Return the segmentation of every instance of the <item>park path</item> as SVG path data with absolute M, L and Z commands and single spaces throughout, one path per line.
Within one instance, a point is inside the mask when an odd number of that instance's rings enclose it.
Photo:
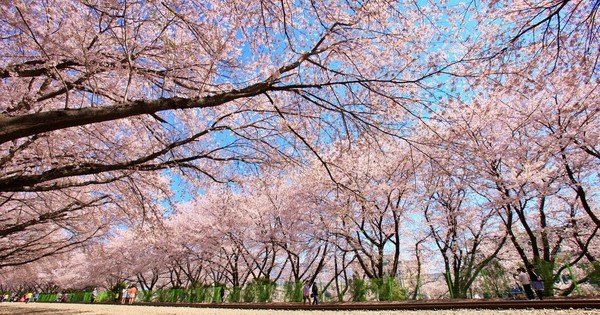
M 435 311 L 429 310 L 407 311 L 334 311 L 312 310 L 253 310 L 231 309 L 199 308 L 175 307 L 164 307 L 133 305 L 70 304 L 54 303 L 5 303 L 0 303 L 0 315 L 85 315 L 205 315 L 268 315 L 272 314 L 291 315 L 541 315 L 600 315 L 600 310 L 596 309 L 590 310 L 581 309 L 569 310 L 555 310 L 551 309 L 535 310 L 530 309 L 520 310 L 448 310 Z

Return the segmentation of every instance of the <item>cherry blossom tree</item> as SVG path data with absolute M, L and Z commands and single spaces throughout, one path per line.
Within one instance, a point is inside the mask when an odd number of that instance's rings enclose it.
M 597 122 L 598 106 L 589 98 L 597 94 L 597 79 L 589 72 L 594 66 L 584 59 L 579 60 L 583 68 L 572 69 L 566 65 L 573 63 L 581 56 L 577 53 L 558 61 L 553 58 L 538 58 L 536 64 L 528 64 L 528 80 L 522 80 L 523 74 L 511 74 L 513 67 L 524 65 L 516 61 L 504 66 L 503 74 L 497 82 L 487 81 L 483 85 L 496 87 L 485 92 L 458 99 L 449 99 L 445 118 L 448 122 L 448 129 L 436 135 L 451 139 L 446 146 L 452 146 L 460 164 L 477 175 L 471 187 L 483 197 L 489 200 L 491 207 L 499 210 L 498 215 L 503 221 L 515 249 L 525 265 L 534 264 L 545 274 L 547 293 L 552 294 L 553 283 L 568 266 L 576 264 L 585 258 L 595 261 L 589 250 L 597 232 L 597 227 L 583 231 L 578 225 L 587 225 L 596 221 L 595 206 L 588 203 L 587 193 L 597 194 L 597 188 L 594 184 L 596 176 L 591 170 L 597 168 L 597 161 L 592 154 L 597 143 L 586 136 L 597 134 Z M 569 198 L 577 198 L 581 207 L 574 207 Z M 481 82 L 474 82 L 464 90 L 470 90 L 474 86 L 480 86 Z M 570 48 L 577 52 L 578 44 L 572 46 L 565 45 L 563 49 Z M 583 82 L 574 85 L 564 84 L 565 77 L 568 82 Z M 534 47 L 522 48 L 522 52 L 538 48 Z
M 498 221 L 495 209 L 489 208 L 487 204 L 476 204 L 477 197 L 468 187 L 467 176 L 460 176 L 461 168 L 455 169 L 457 174 L 450 174 L 446 175 L 435 166 L 428 169 L 431 174 L 423 174 L 425 189 L 428 197 L 424 211 L 424 218 L 430 230 L 430 234 L 443 259 L 445 273 L 448 279 L 448 285 L 452 297 L 467 297 L 470 288 L 481 272 L 499 253 L 507 240 L 507 233 L 502 232 L 502 224 Z
M 122 211 L 137 223 L 161 216 L 159 204 L 171 195 L 168 177 L 174 176 L 189 187 L 206 180 L 227 181 L 233 178 L 225 169 L 234 169 L 240 163 L 260 163 L 279 156 L 291 158 L 306 150 L 316 153 L 315 146 L 344 133 L 384 130 L 379 118 L 395 116 L 402 108 L 393 109 L 379 99 L 407 93 L 415 94 L 428 88 L 418 83 L 441 73 L 460 60 L 461 56 L 449 57 L 431 53 L 436 45 L 452 45 L 445 42 L 432 42 L 432 38 L 450 33 L 452 28 L 437 28 L 432 21 L 445 19 L 434 8 L 416 10 L 411 3 L 284 2 L 276 3 L 265 2 L 253 3 L 177 1 L 144 3 L 127 1 L 119 2 L 54 1 L 45 3 L 10 2 L 2 4 L 2 90 L 0 141 L 2 147 L 0 191 L 6 216 L 16 219 L 2 228 L 5 237 L 18 238 L 13 231 L 38 225 L 47 230 L 63 213 L 86 217 L 86 211 L 102 214 L 108 223 L 114 213 Z M 54 193 L 79 201 L 73 206 L 32 207 L 31 198 L 50 199 Z M 75 245 L 99 234 L 89 229 L 73 231 L 69 235 L 77 235 L 77 241 L 61 236 L 61 243 Z M 48 254 L 42 251 L 28 259 L 16 259 L 9 264 L 21 264 Z M 382 49 L 382 42 L 398 49 Z M 421 34 L 412 38 L 404 37 L 404 33 Z M 3 256 L 9 258 L 13 255 L 9 249 Z M 384 129 L 394 129 L 393 123 Z
M 597 262 L 599 134 L 597 1 L 418 3 L 411 1 L 159 1 L 68 1 L 16 1 L 0 3 L 0 216 L 0 269 L 39 263 L 88 245 L 98 249 L 86 253 L 117 261 L 120 247 L 126 266 L 109 265 L 111 282 L 126 279 L 142 283 L 145 288 L 219 282 L 239 286 L 260 278 L 300 280 L 326 274 L 333 281 L 347 279 L 351 271 L 375 278 L 398 274 L 404 249 L 411 252 L 438 245 L 446 271 L 452 270 L 461 296 L 487 260 L 501 252 L 514 250 L 521 263 L 548 267 L 547 287 L 569 266 Z M 429 227 L 403 248 L 403 237 L 415 231 L 405 227 L 408 217 Z M 500 219 L 511 243 L 510 249 L 489 242 Z M 426 212 L 417 200 L 427 200 Z
M 393 144 L 382 145 L 381 149 L 370 147 L 378 144 L 358 141 L 353 149 L 336 151 L 337 156 L 333 163 L 340 171 L 340 182 L 347 188 L 347 192 L 338 197 L 339 203 L 335 219 L 339 221 L 330 232 L 335 235 L 343 237 L 348 247 L 344 250 L 353 252 L 357 261 L 367 276 L 373 279 L 381 279 L 385 276 L 396 276 L 399 269 L 400 256 L 402 241 L 403 221 L 413 206 L 414 198 L 414 172 L 419 163 L 411 160 L 410 151 L 404 146 L 393 147 Z M 383 267 L 389 264 L 388 268 Z

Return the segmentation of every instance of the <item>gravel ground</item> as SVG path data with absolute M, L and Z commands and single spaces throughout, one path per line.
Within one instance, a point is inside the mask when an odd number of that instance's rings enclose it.
M 219 309 L 174 307 L 167 307 L 112 305 L 66 304 L 34 303 L 29 304 L 19 303 L 6 303 L 0 303 L 0 315 L 16 314 L 29 315 L 111 315 L 115 314 L 124 315 L 266 315 L 271 314 L 294 315 L 542 315 L 600 315 L 600 310 L 555 310 L 551 309 L 543 310 L 455 310 L 433 311 L 300 311 L 266 310 Z

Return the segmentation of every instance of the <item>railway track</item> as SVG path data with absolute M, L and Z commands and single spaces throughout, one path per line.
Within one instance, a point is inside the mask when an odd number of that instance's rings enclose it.
M 261 309 L 282 310 L 390 310 L 441 310 L 464 309 L 565 309 L 600 309 L 600 299 L 550 299 L 541 301 L 537 300 L 533 301 L 523 300 L 484 300 L 475 301 L 471 300 L 457 301 L 406 302 L 388 303 L 328 303 L 315 306 L 304 305 L 300 303 L 186 303 L 136 303 L 137 305 L 160 306 L 188 307 L 207 308 Z

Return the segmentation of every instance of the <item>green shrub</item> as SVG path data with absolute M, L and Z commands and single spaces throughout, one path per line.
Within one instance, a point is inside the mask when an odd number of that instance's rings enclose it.
M 600 262 L 594 262 L 592 263 L 585 263 L 581 264 L 581 267 L 586 274 L 590 284 L 596 288 L 600 288 Z
M 303 300 L 303 283 L 299 282 L 285 282 L 284 285 L 284 301 L 289 302 L 302 302 Z
M 369 288 L 377 298 L 380 301 L 394 301 L 405 300 L 407 297 L 407 291 L 401 287 L 401 283 L 393 277 L 387 277 L 380 279 L 371 279 Z
M 169 301 L 171 294 L 170 290 L 162 289 L 164 290 L 157 290 L 156 292 L 156 296 L 157 302 L 169 302 Z
M 70 302 L 84 302 L 85 292 L 68 292 L 68 296 L 67 301 Z M 90 297 L 91 299 L 91 294 Z
M 255 286 L 251 284 L 245 286 L 242 292 L 242 301 L 245 302 L 249 303 L 254 302 L 255 296 Z
M 155 292 L 152 290 L 141 290 L 142 295 L 141 296 L 141 300 L 144 302 L 150 302 L 154 299 L 153 298 Z
M 206 301 L 207 295 L 207 287 L 205 286 L 199 286 L 201 287 L 196 287 L 191 295 L 192 297 L 192 301 L 202 303 Z
M 40 294 L 38 298 L 38 301 L 41 302 L 52 302 L 56 300 L 57 298 L 57 294 Z
M 211 302 L 214 303 L 218 303 L 223 302 L 221 299 L 221 292 L 225 293 L 225 286 L 221 284 L 217 284 L 213 287 L 212 298 Z
M 271 283 L 267 284 L 265 284 L 257 285 L 257 288 L 258 302 L 271 302 L 272 300 L 272 293 L 274 292 L 275 284 Z
M 96 299 L 97 302 L 113 302 L 115 298 L 115 293 L 111 291 L 101 291 L 103 292 L 98 292 Z
M 170 290 L 171 292 L 170 302 L 178 302 L 182 300 L 183 292 L 186 290 L 183 288 L 177 287 L 179 288 L 173 288 Z
M 350 289 L 352 296 L 352 301 L 357 302 L 366 301 L 366 299 L 367 289 L 365 284 L 365 280 L 356 278 L 350 280 Z
M 240 302 L 241 296 L 242 288 L 238 286 L 236 286 L 232 288 L 227 298 L 229 302 L 236 302 L 234 303 Z

